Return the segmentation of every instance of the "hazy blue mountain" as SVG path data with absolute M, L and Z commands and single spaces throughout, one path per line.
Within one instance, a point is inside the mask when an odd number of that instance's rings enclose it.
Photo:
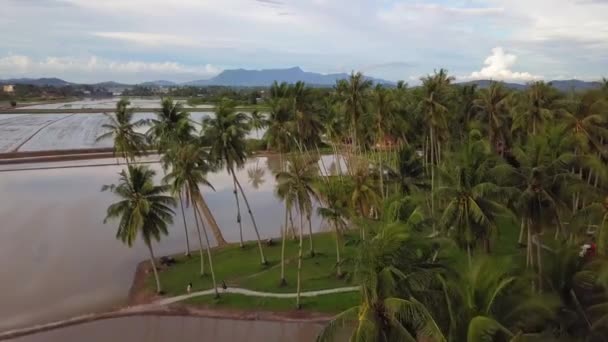
M 491 80 L 473 80 L 475 81 L 470 81 L 466 82 L 456 83 L 458 85 L 471 85 L 475 84 L 478 88 L 482 89 L 487 88 L 490 86 L 493 81 Z M 522 90 L 527 88 L 527 85 L 523 84 L 515 83 L 503 82 L 499 82 L 501 83 L 507 88 L 509 89 Z
M 19 78 L 15 79 L 0 80 L 0 84 L 23 84 L 39 86 L 50 86 L 59 87 L 63 86 L 72 85 L 72 83 L 63 80 L 58 78 L 36 78 L 38 79 L 30 78 Z
M 564 92 L 573 91 L 582 91 L 592 89 L 597 89 L 602 85 L 598 82 L 592 82 L 577 80 L 556 80 L 548 82 L 554 87 L 559 90 Z M 469 85 L 476 84 L 480 88 L 488 88 L 493 81 L 489 80 L 475 80 L 471 81 L 458 83 L 455 84 L 462 85 Z M 527 88 L 528 84 L 515 83 L 509 82 L 500 82 L 506 87 L 510 89 L 522 90 Z
M 298 81 L 303 81 L 309 85 L 324 86 L 334 86 L 337 80 L 349 78 L 349 75 L 345 73 L 327 74 L 323 74 L 311 72 L 306 72 L 297 66 L 292 68 L 282 69 L 248 70 L 242 69 L 225 70 L 218 75 L 208 80 L 200 80 L 184 83 L 183 85 L 205 86 L 206 85 L 239 86 L 270 86 L 275 80 L 278 82 L 296 83 Z M 380 79 L 368 78 L 375 82 L 390 85 L 395 83 Z
M 565 92 L 572 91 L 582 91 L 592 89 L 597 89 L 601 87 L 601 82 L 589 82 L 577 80 L 572 80 L 557 80 L 550 82 L 554 87 L 560 90 Z

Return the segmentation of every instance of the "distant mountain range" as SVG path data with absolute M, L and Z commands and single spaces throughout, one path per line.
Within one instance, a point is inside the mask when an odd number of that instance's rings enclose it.
M 591 82 L 578 80 L 572 79 L 574 80 L 558 80 L 550 81 L 553 87 L 563 92 L 576 91 L 583 91 L 591 89 L 596 89 L 601 87 L 601 82 Z M 475 84 L 480 88 L 488 88 L 493 81 L 489 80 L 476 80 L 466 82 L 456 83 L 459 85 L 471 85 Z M 506 88 L 518 90 L 525 90 L 528 86 L 527 84 L 523 84 L 506 82 L 501 82 Z
M 225 70 L 218 75 L 208 80 L 198 80 L 185 83 L 183 85 L 202 86 L 210 85 L 233 86 L 269 86 L 275 81 L 280 82 L 294 83 L 301 81 L 314 86 L 334 86 L 338 80 L 349 78 L 349 75 L 345 73 L 323 74 L 311 72 L 306 72 L 297 66 L 292 68 L 282 69 L 248 70 L 243 69 Z M 368 79 L 381 84 L 394 85 L 394 82 L 368 77 Z
M 292 83 L 302 81 L 311 86 L 334 86 L 337 80 L 346 79 L 350 76 L 345 73 L 323 74 L 304 71 L 298 67 L 284 69 L 275 69 L 253 70 L 239 69 L 225 70 L 218 75 L 208 80 L 198 80 L 180 83 L 164 80 L 145 82 L 137 84 L 143 86 L 167 87 L 182 86 L 208 86 L 212 85 L 240 87 L 263 86 L 270 86 L 274 81 Z M 56 78 L 41 78 L 37 79 L 27 78 L 0 80 L 0 84 L 30 84 L 40 86 L 55 86 L 78 85 Z M 557 80 L 551 82 L 554 87 L 562 91 L 578 91 L 592 89 L 600 87 L 600 82 L 589 82 L 577 80 Z M 103 82 L 90 85 L 112 89 L 128 88 L 134 85 L 123 84 L 115 82 Z M 483 89 L 491 84 L 492 80 L 478 80 L 458 83 L 462 85 L 474 84 Z M 528 88 L 525 84 L 502 82 L 507 88 L 520 90 Z M 389 86 L 394 86 L 395 82 L 369 77 L 371 81 Z

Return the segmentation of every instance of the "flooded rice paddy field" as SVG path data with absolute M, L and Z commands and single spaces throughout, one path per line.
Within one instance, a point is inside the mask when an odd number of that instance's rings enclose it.
M 106 131 L 101 125 L 110 123 L 110 119 L 102 113 L 68 114 L 0 114 L 0 153 L 7 152 L 18 152 L 71 149 L 113 147 L 113 142 L 111 138 L 97 141 L 98 137 Z M 195 126 L 200 127 L 203 118 L 207 116 L 213 116 L 213 112 L 191 112 L 190 117 Z M 135 120 L 142 119 L 146 120 L 155 118 L 155 113 L 134 113 Z M 150 126 L 142 126 L 136 130 L 141 133 L 145 133 Z M 255 132 L 251 132 L 250 137 L 255 138 L 259 134 Z M 259 131 L 260 135 L 264 132 Z
M 307 342 L 314 341 L 317 334 L 321 328 L 321 324 L 308 323 L 286 322 L 254 321 L 193 317 L 146 316 L 132 317 L 111 319 L 83 324 L 35 334 L 10 340 L 12 342 L 44 342 L 48 341 L 79 342 L 83 341 L 92 342 L 128 342 L 139 341 L 156 342 L 225 341 L 256 342 L 260 341 L 269 342 Z
M 114 159 L 91 160 L 21 165 L 3 165 L 0 169 L 0 218 L 2 222 L 0 232 L 0 294 L 0 331 L 16 327 L 21 327 L 100 310 L 105 310 L 122 304 L 126 299 L 136 265 L 147 258 L 147 250 L 139 241 L 130 249 L 115 239 L 116 223 L 103 224 L 106 209 L 116 198 L 110 193 L 100 191 L 102 185 L 116 183 L 123 165 L 116 165 Z M 275 173 L 280 167 L 278 157 L 251 158 L 237 174 L 249 198 L 263 239 L 280 236 L 280 228 L 283 220 L 284 206 L 275 194 Z M 228 242 L 238 242 L 239 235 L 231 178 L 225 170 L 207 175 L 215 190 L 204 188 L 204 195 Z M 154 246 L 158 256 L 185 251 L 182 219 L 176 216 L 167 236 Z M 255 238 L 252 223 L 242 211 L 244 238 L 250 240 Z M 194 238 L 196 231 L 192 210 L 186 209 L 189 234 Z M 317 231 L 329 229 L 316 215 L 313 219 L 313 229 Z M 162 172 L 159 163 L 147 164 L 157 172 L 157 181 L 161 180 Z M 332 156 L 323 156 L 323 164 L 335 170 Z M 16 167 L 41 168 L 27 171 L 5 171 Z M 254 179 L 250 178 L 248 170 L 261 170 Z

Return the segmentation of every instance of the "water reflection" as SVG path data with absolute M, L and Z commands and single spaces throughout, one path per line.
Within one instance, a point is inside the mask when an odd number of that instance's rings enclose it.
M 2 221 L 0 232 L 0 292 L 2 296 L 0 308 L 0 330 L 47 321 L 107 308 L 121 304 L 126 298 L 136 264 L 147 257 L 147 250 L 139 240 L 131 250 L 115 239 L 115 224 L 102 224 L 107 206 L 116 200 L 110 192 L 100 192 L 101 185 L 116 183 L 123 165 L 116 165 L 112 158 L 90 161 L 77 161 L 28 165 L 48 167 L 105 163 L 106 166 L 0 172 L 0 217 Z M 247 179 L 249 169 L 262 168 L 264 175 L 257 182 L 242 182 L 249 199 L 263 240 L 280 236 L 280 228 L 283 221 L 284 207 L 274 194 L 275 183 L 274 170 L 280 170 L 277 156 L 250 159 L 236 175 L 241 179 Z M 239 230 L 234 218 L 234 203 L 232 178 L 222 170 L 207 177 L 217 191 L 206 189 L 204 194 L 226 239 L 236 243 L 239 238 Z M 169 235 L 155 247 L 158 255 L 182 252 L 184 248 L 184 230 L 182 220 L 176 218 Z M 252 240 L 256 237 L 250 220 L 243 220 L 244 239 Z M 196 236 L 192 210 L 186 210 L 189 233 Z M 163 174 L 158 164 L 148 164 L 156 170 L 158 182 Z M 313 229 L 320 229 L 320 219 L 313 216 Z M 333 156 L 322 156 L 324 163 L 331 163 Z
M 36 342 L 49 341 L 78 342 L 82 341 L 93 342 L 131 342 L 135 341 L 158 342 L 170 342 L 177 341 L 181 342 L 196 341 L 248 341 L 255 342 L 260 341 L 271 342 L 276 341 L 305 342 L 314 341 L 317 334 L 321 330 L 321 325 L 310 323 L 233 320 L 195 317 L 185 317 L 137 316 L 139 317 L 118 318 L 82 324 L 14 339 L 9 341 L 16 342 Z

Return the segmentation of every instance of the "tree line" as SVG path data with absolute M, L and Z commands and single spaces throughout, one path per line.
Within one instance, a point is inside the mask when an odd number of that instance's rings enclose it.
M 301 82 L 292 85 L 276 83 L 270 88 L 267 113 L 239 113 L 230 99 L 220 100 L 213 117 L 203 119 L 199 133 L 178 103 L 166 98 L 145 136 L 133 129 L 147 123 L 135 120 L 127 101 L 119 102 L 106 136 L 113 136 L 116 154 L 128 162 L 118 185 L 106 187 L 123 199 L 108 208 L 108 218 L 119 217 L 118 238 L 130 245 L 139 234 L 150 249 L 152 266 L 155 262 L 151 243 L 165 234 L 179 203 L 185 225 L 184 208 L 192 208 L 196 219 L 202 275 L 205 271 L 204 250 L 213 276 L 207 226 L 220 246 L 227 242 L 207 205 L 202 186 L 213 189 L 205 174 L 223 168 L 233 178 L 236 218 L 241 230 L 241 199 L 255 230 L 261 265 L 267 262 L 253 212 L 235 171 L 242 168 L 250 153 L 245 140 L 249 131 L 263 129 L 266 148 L 279 154 L 281 168 L 276 173 L 276 194 L 284 202 L 285 212 L 280 229 L 283 250 L 288 234 L 299 241 L 296 307 L 300 307 L 300 272 L 304 258 L 304 230 L 308 228 L 308 257 L 315 258 L 311 219 L 314 209 L 331 225 L 336 237 L 336 277 L 345 277 L 341 267 L 348 263 L 355 265 L 351 281 L 361 286 L 361 304 L 337 316 L 320 334 L 320 341 L 346 334 L 356 341 L 524 341 L 529 340 L 604 341 L 608 326 L 608 265 L 606 261 L 608 229 L 608 153 L 608 81 L 604 80 L 602 88 L 578 93 L 562 93 L 542 81 L 530 84 L 525 90 L 511 90 L 496 82 L 483 89 L 453 84 L 454 79 L 443 69 L 421 79 L 421 86 L 411 87 L 401 81 L 394 89 L 373 84 L 358 72 L 329 89 L 314 89 Z M 151 145 L 160 155 L 165 176 L 161 185 L 154 185 L 152 171 L 134 163 Z M 340 260 L 340 251 L 346 243 L 357 245 L 357 257 L 352 260 Z M 329 168 L 318 158 L 322 152 L 334 155 L 335 168 Z M 279 284 L 285 284 L 285 256 L 283 252 Z M 191 248 L 186 230 L 187 254 Z M 506 245 L 507 236 L 516 237 Z M 157 275 L 157 291 L 162 289 Z

